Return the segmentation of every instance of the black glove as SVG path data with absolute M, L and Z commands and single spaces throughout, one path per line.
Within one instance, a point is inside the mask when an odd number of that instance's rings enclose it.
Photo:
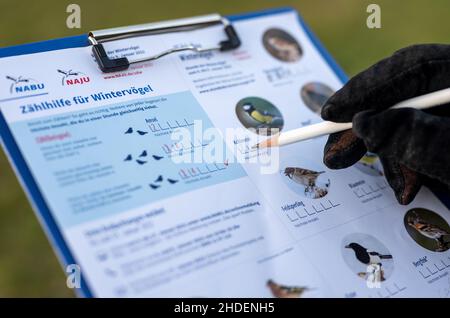
M 433 180 L 450 187 L 450 103 L 424 111 L 409 109 L 385 110 L 393 105 L 401 101 L 438 90 L 450 87 L 450 45 L 432 45 L 415 45 L 396 52 L 392 56 L 381 61 L 354 77 L 330 98 L 324 106 L 321 114 L 323 119 L 336 122 L 353 122 L 353 129 L 330 135 L 324 151 L 324 164 L 332 169 L 346 168 L 357 162 L 368 150 L 379 156 L 388 182 L 393 189 L 400 204 L 409 204 L 414 198 L 422 184 Z

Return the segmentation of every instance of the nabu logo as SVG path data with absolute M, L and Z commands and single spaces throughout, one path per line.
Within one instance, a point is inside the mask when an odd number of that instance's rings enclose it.
M 90 82 L 90 78 L 83 73 L 81 72 L 76 72 L 72 70 L 66 71 L 65 71 L 58 69 L 57 71 L 63 75 L 62 80 L 62 85 L 69 85 L 84 84 Z
M 7 79 L 12 81 L 12 83 L 10 87 L 10 93 L 17 93 L 32 92 L 37 90 L 41 90 L 45 88 L 45 86 L 43 83 L 39 83 L 35 80 L 30 78 L 25 78 L 21 76 L 18 77 L 6 76 Z

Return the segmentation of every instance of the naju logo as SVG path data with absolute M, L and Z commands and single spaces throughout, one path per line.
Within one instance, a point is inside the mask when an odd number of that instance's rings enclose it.
M 10 92 L 11 94 L 16 93 L 20 93 L 33 92 L 39 90 L 45 89 L 45 85 L 35 80 L 30 78 L 26 78 L 22 76 L 16 77 L 10 76 L 6 76 L 6 78 L 12 82 L 10 86 Z
M 72 70 L 65 71 L 58 69 L 57 72 L 62 74 L 63 75 L 62 80 L 62 85 L 75 85 L 80 84 L 78 85 L 84 84 L 90 82 L 90 78 L 88 76 L 81 72 L 77 72 Z

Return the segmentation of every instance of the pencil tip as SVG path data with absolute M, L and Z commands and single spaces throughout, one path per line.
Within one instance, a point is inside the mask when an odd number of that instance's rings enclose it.
M 252 146 L 252 149 L 261 149 L 273 147 L 278 145 L 278 143 L 276 139 L 275 138 L 272 138 L 265 140 Z

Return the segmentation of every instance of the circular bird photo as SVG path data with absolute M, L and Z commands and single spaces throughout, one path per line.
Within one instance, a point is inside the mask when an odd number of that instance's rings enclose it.
M 341 252 L 344 260 L 350 269 L 359 277 L 363 278 L 369 284 L 375 284 L 383 282 L 390 277 L 394 269 L 394 264 L 393 257 L 389 250 L 377 239 L 373 236 L 361 233 L 352 233 L 343 238 L 341 245 Z
M 318 82 L 313 82 L 305 84 L 301 89 L 300 95 L 305 105 L 313 112 L 320 115 L 321 109 L 326 102 L 335 92 L 333 89 L 326 85 Z
M 436 213 L 430 210 L 423 208 L 415 208 L 408 210 L 404 217 L 404 225 L 408 233 L 415 242 L 424 248 L 434 252 L 446 252 L 450 247 L 450 227 L 446 220 Z
M 324 197 L 329 193 L 330 185 L 330 181 L 324 169 L 318 165 L 313 163 L 303 161 L 300 164 L 298 158 L 283 158 L 280 164 L 281 168 L 279 172 L 285 184 L 295 193 L 310 199 L 316 199 Z
M 284 122 L 281 112 L 271 103 L 263 98 L 255 97 L 247 97 L 239 101 L 236 106 L 236 115 L 243 126 L 248 129 L 254 129 L 257 134 L 266 136 L 276 134 L 283 128 Z
M 368 175 L 373 176 L 384 176 L 383 168 L 380 160 L 378 156 L 372 153 L 368 152 L 355 164 L 355 167 L 362 172 Z
M 262 39 L 263 45 L 268 52 L 275 58 L 281 61 L 286 62 L 294 62 L 299 61 L 303 54 L 303 50 L 295 38 L 291 35 L 285 31 L 277 28 L 272 28 L 265 31 Z

